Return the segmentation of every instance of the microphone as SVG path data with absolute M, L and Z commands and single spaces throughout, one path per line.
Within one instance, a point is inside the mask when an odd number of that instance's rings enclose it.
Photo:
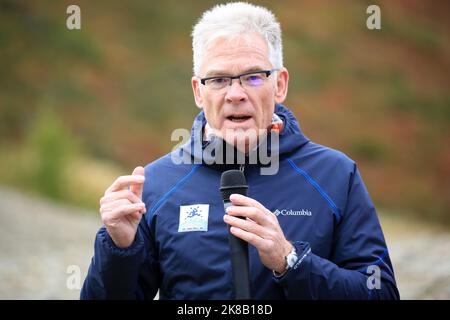
M 230 249 L 232 269 L 232 274 L 235 291 L 235 299 L 237 300 L 250 299 L 250 287 L 249 268 L 248 245 L 246 241 L 236 237 L 229 232 L 228 236 Z M 225 211 L 227 207 L 232 206 L 232 203 L 229 198 L 231 194 L 240 194 L 246 196 L 248 187 L 243 172 L 239 170 L 229 170 L 222 173 L 221 179 L 220 190 L 223 197 L 224 207 Z

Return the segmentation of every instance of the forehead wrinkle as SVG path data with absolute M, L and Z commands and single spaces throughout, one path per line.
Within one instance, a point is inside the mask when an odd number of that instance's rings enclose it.
M 211 42 L 207 51 L 204 57 L 204 61 L 203 65 L 207 65 L 210 70 L 206 70 L 208 76 L 213 75 L 212 71 L 217 71 L 221 73 L 218 75 L 227 75 L 244 73 L 246 71 L 253 71 L 252 68 L 256 67 L 257 71 L 267 69 L 271 64 L 269 58 L 269 51 L 266 41 L 259 35 L 252 37 L 246 35 L 244 36 L 237 36 L 230 39 L 226 38 L 218 38 Z
M 217 69 L 209 70 L 205 75 L 205 77 L 222 76 L 232 76 L 249 73 L 252 72 L 256 72 L 265 70 L 264 67 L 258 65 L 254 65 L 247 68 L 242 68 L 242 70 L 238 73 L 240 74 L 234 74 L 228 70 Z

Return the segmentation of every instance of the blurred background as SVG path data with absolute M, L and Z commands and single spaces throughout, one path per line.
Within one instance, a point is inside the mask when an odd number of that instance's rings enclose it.
M 170 135 L 174 128 L 190 128 L 197 111 L 189 82 L 192 74 L 191 28 L 202 12 L 220 1 L 86 1 L 38 1 L 0 0 L 0 299 L 78 299 L 79 290 L 70 284 L 74 275 L 70 266 L 78 267 L 83 281 L 92 255 L 95 233 L 101 224 L 98 212 L 98 202 L 104 191 L 117 176 L 130 173 L 137 164 L 145 165 L 172 150 Z M 450 26 L 448 1 L 311 1 L 252 1 L 270 9 L 276 14 L 283 28 L 285 65 L 290 70 L 290 87 L 286 104 L 297 116 L 305 134 L 315 142 L 341 150 L 356 161 L 378 210 L 393 261 L 401 296 L 406 299 L 450 299 Z M 372 3 L 381 7 L 381 30 L 368 30 L 366 9 Z M 67 6 L 77 4 L 81 9 L 81 30 L 67 30 Z

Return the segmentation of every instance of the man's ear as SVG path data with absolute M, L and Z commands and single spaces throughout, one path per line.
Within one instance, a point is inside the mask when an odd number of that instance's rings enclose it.
M 277 79 L 275 91 L 275 102 L 280 104 L 283 103 L 286 98 L 288 89 L 289 75 L 288 70 L 284 67 L 277 72 Z
M 191 79 L 191 83 L 193 91 L 195 102 L 198 108 L 202 109 L 203 107 L 203 99 L 202 99 L 200 86 L 201 86 L 200 80 L 198 77 L 194 76 Z

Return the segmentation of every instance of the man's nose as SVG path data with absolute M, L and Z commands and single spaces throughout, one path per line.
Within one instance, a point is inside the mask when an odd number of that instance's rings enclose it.
M 239 79 L 233 79 L 232 83 L 231 85 L 227 87 L 227 92 L 225 98 L 228 103 L 235 103 L 244 101 L 247 99 L 247 95 L 245 91 L 245 90 L 240 83 Z

